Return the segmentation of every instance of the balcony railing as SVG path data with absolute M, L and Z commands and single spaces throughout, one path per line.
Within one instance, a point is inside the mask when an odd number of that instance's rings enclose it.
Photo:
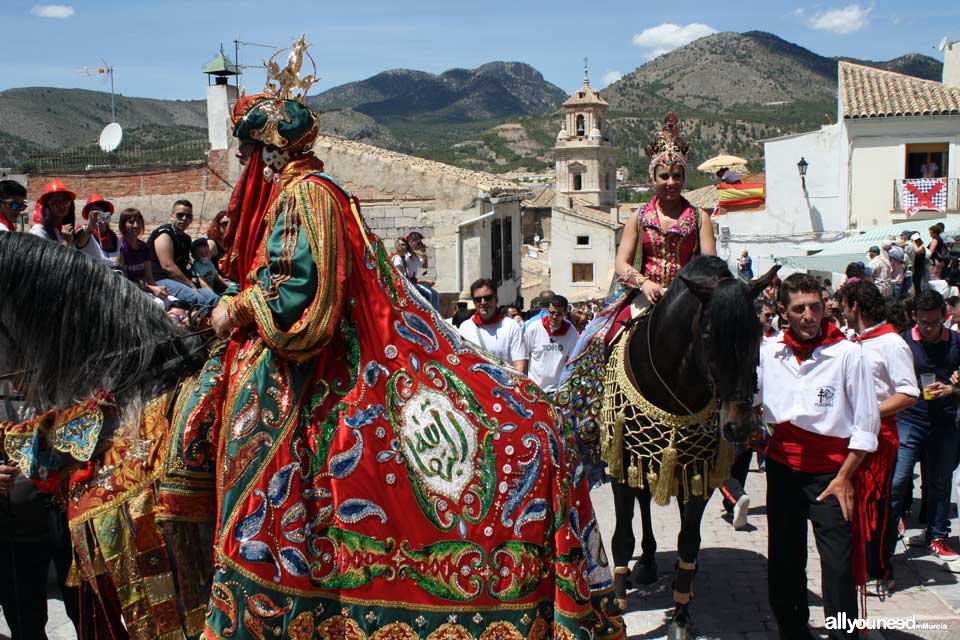
M 156 166 L 166 166 L 187 164 L 204 161 L 210 145 L 207 140 L 190 140 L 161 146 L 137 146 L 122 148 L 110 153 L 104 152 L 97 148 L 72 149 L 62 152 L 32 156 L 20 165 L 19 169 L 24 172 L 37 173 L 52 173 L 76 171 L 92 171 L 142 168 Z
M 941 178 L 937 179 L 894 179 L 892 211 L 903 211 L 909 216 L 920 211 L 940 210 L 949 211 L 957 211 L 960 207 L 960 179 L 954 178 Z

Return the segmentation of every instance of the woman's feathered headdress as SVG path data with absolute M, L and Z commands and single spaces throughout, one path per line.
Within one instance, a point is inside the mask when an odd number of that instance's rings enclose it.
M 664 117 L 664 125 L 661 131 L 657 136 L 646 148 L 647 155 L 650 159 L 649 172 L 652 181 L 656 166 L 660 165 L 671 166 L 678 165 L 686 167 L 687 163 L 687 154 L 689 150 L 689 145 L 679 137 L 679 118 L 675 113 L 671 112 Z

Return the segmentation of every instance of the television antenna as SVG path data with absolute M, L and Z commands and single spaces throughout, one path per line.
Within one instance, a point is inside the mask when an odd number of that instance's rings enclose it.
M 241 86 L 243 73 L 243 69 L 250 68 L 263 68 L 263 65 L 247 65 L 241 64 L 239 56 L 241 46 L 251 46 L 264 48 L 273 50 L 277 50 L 279 48 L 272 45 L 258 43 L 240 40 L 239 34 L 236 39 L 233 41 L 235 46 L 235 63 L 240 73 L 240 77 L 238 81 L 238 87 Z
M 116 122 L 115 107 L 114 76 L 114 68 L 108 63 L 105 60 L 101 59 L 102 66 L 94 68 L 83 66 L 82 73 L 88 76 L 109 76 L 111 99 L 111 122 Z
M 938 45 L 938 51 L 943 52 L 946 47 L 948 43 L 948 40 L 946 36 L 941 39 L 941 40 Z

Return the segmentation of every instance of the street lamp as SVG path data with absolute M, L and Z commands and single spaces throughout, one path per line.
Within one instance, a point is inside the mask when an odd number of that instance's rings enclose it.
M 800 160 L 797 164 L 798 171 L 801 178 L 802 186 L 806 191 L 805 178 L 809 164 L 802 156 Z

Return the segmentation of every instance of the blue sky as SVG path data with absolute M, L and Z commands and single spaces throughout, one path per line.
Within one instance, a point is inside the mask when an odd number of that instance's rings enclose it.
M 658 53 L 715 31 L 768 31 L 823 55 L 844 55 L 881 61 L 916 51 L 942 59 L 935 46 L 943 36 L 960 41 L 960 1 L 932 0 L 923 3 L 826 1 L 809 3 L 781 0 L 726 2 L 591 2 L 583 0 L 487 0 L 480 2 L 417 0 L 405 3 L 385 0 L 326 1 L 202 0 L 125 1 L 79 0 L 57 4 L 4 0 L 0 9 L 5 49 L 0 61 L 0 90 L 24 85 L 109 89 L 103 79 L 84 75 L 84 67 L 96 68 L 104 59 L 115 67 L 116 90 L 124 95 L 173 99 L 203 99 L 206 81 L 199 69 L 217 54 L 221 41 L 232 58 L 234 39 L 283 47 L 305 32 L 323 79 L 314 92 L 400 66 L 438 73 L 452 67 L 472 68 L 493 60 L 515 60 L 532 64 L 550 81 L 571 92 L 581 83 L 583 58 L 588 56 L 592 82 L 596 87 L 639 66 Z M 271 51 L 246 45 L 241 50 L 241 63 L 258 65 Z M 263 76 L 252 71 L 245 81 L 248 91 L 260 90 Z

